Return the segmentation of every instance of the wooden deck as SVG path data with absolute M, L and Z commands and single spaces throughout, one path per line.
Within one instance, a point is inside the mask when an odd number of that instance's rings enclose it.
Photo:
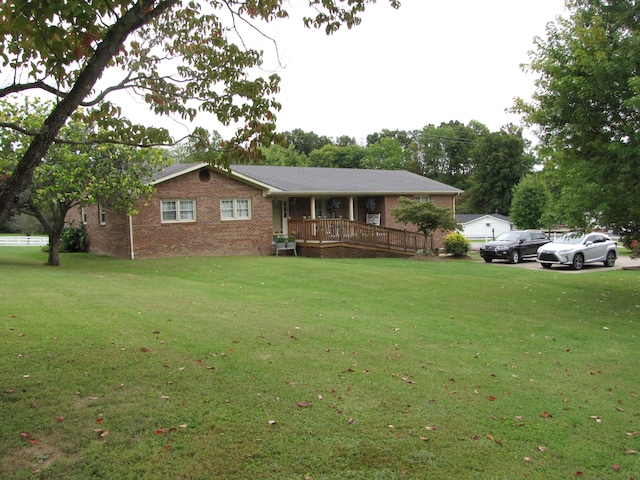
M 289 220 L 288 226 L 290 234 L 294 232 L 297 240 L 298 252 L 303 256 L 327 258 L 352 258 L 408 256 L 413 255 L 424 246 L 424 235 L 420 233 L 340 219 L 305 219 L 301 220 Z

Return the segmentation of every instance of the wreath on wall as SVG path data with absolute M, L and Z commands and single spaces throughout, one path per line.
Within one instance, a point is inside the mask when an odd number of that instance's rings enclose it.
M 327 203 L 327 210 L 332 213 L 336 212 L 340 207 L 340 200 L 336 198 L 331 198 Z
M 365 206 L 366 210 L 370 213 L 374 211 L 375 211 L 376 206 L 376 202 L 375 199 L 370 197 L 366 199 Z

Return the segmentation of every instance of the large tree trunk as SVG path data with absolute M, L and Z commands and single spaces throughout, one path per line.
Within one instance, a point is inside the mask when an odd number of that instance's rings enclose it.
M 60 266 L 60 254 L 61 236 L 60 232 L 49 234 L 49 249 L 47 265 L 50 266 Z
M 108 31 L 70 91 L 57 105 L 44 122 L 39 132 L 33 139 L 29 147 L 13 172 L 0 192 L 0 225 L 4 224 L 11 214 L 18 201 L 18 195 L 29 188 L 33 181 L 33 173 L 51 146 L 60 130 L 85 97 L 89 94 L 109 63 L 119 51 L 129 34 L 173 7 L 180 0 L 166 0 L 154 7 L 155 0 L 144 0 L 136 4 L 119 19 Z

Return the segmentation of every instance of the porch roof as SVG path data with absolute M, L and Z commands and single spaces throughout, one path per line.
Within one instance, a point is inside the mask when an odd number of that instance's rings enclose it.
M 430 195 L 436 194 L 458 195 L 462 190 L 407 171 L 399 170 L 379 170 L 309 167 L 270 166 L 258 165 L 231 165 L 231 171 L 233 175 L 243 177 L 249 181 L 259 183 L 268 187 L 271 194 L 284 196 L 301 195 Z

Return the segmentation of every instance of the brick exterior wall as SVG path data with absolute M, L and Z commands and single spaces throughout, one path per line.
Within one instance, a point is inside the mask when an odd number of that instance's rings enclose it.
M 270 255 L 273 251 L 272 242 L 273 224 L 271 199 L 262 196 L 262 191 L 221 174 L 210 172 L 209 181 L 200 180 L 199 170 L 157 184 L 155 192 L 148 201 L 141 201 L 137 208 L 140 212 L 132 217 L 133 231 L 133 243 L 135 258 L 173 257 L 179 256 Z M 86 227 L 90 252 L 100 254 L 126 258 L 130 257 L 128 218 L 124 215 L 108 210 L 105 225 L 99 225 L 97 207 L 87 207 L 88 217 Z M 161 223 L 161 200 L 196 200 L 196 221 L 190 222 Z M 221 199 L 250 199 L 251 209 L 251 218 L 247 220 L 221 220 L 220 207 Z
M 137 206 L 138 213 L 132 217 L 133 233 L 133 251 L 135 258 L 190 256 L 247 255 L 271 255 L 275 253 L 273 243 L 273 215 L 271 198 L 263 196 L 262 190 L 224 175 L 204 168 L 209 172 L 208 181 L 203 181 L 198 170 L 167 180 L 156 185 L 156 190 L 149 200 L 140 202 Z M 86 206 L 87 220 L 85 226 L 90 253 L 127 258 L 131 258 L 129 220 L 127 216 L 110 210 L 106 210 L 106 222 L 100 226 L 98 206 Z M 196 221 L 168 223 L 161 223 L 161 204 L 162 200 L 196 200 Z M 381 214 L 381 226 L 417 231 L 415 226 L 397 223 L 391 211 L 399 205 L 399 196 L 377 196 L 375 212 Z M 222 199 L 250 199 L 251 209 L 250 220 L 221 220 L 220 203 Z M 289 202 L 289 216 L 294 219 L 311 218 L 310 197 L 299 197 Z M 366 200 L 372 197 L 357 197 L 356 202 L 356 220 L 362 222 L 366 220 Z M 449 195 L 431 196 L 431 200 L 438 205 L 454 209 L 455 197 Z M 341 205 L 334 215 L 349 219 L 349 206 L 348 197 L 340 198 Z M 441 246 L 445 233 L 435 232 L 432 248 Z M 76 224 L 80 224 L 80 208 L 69 216 Z

